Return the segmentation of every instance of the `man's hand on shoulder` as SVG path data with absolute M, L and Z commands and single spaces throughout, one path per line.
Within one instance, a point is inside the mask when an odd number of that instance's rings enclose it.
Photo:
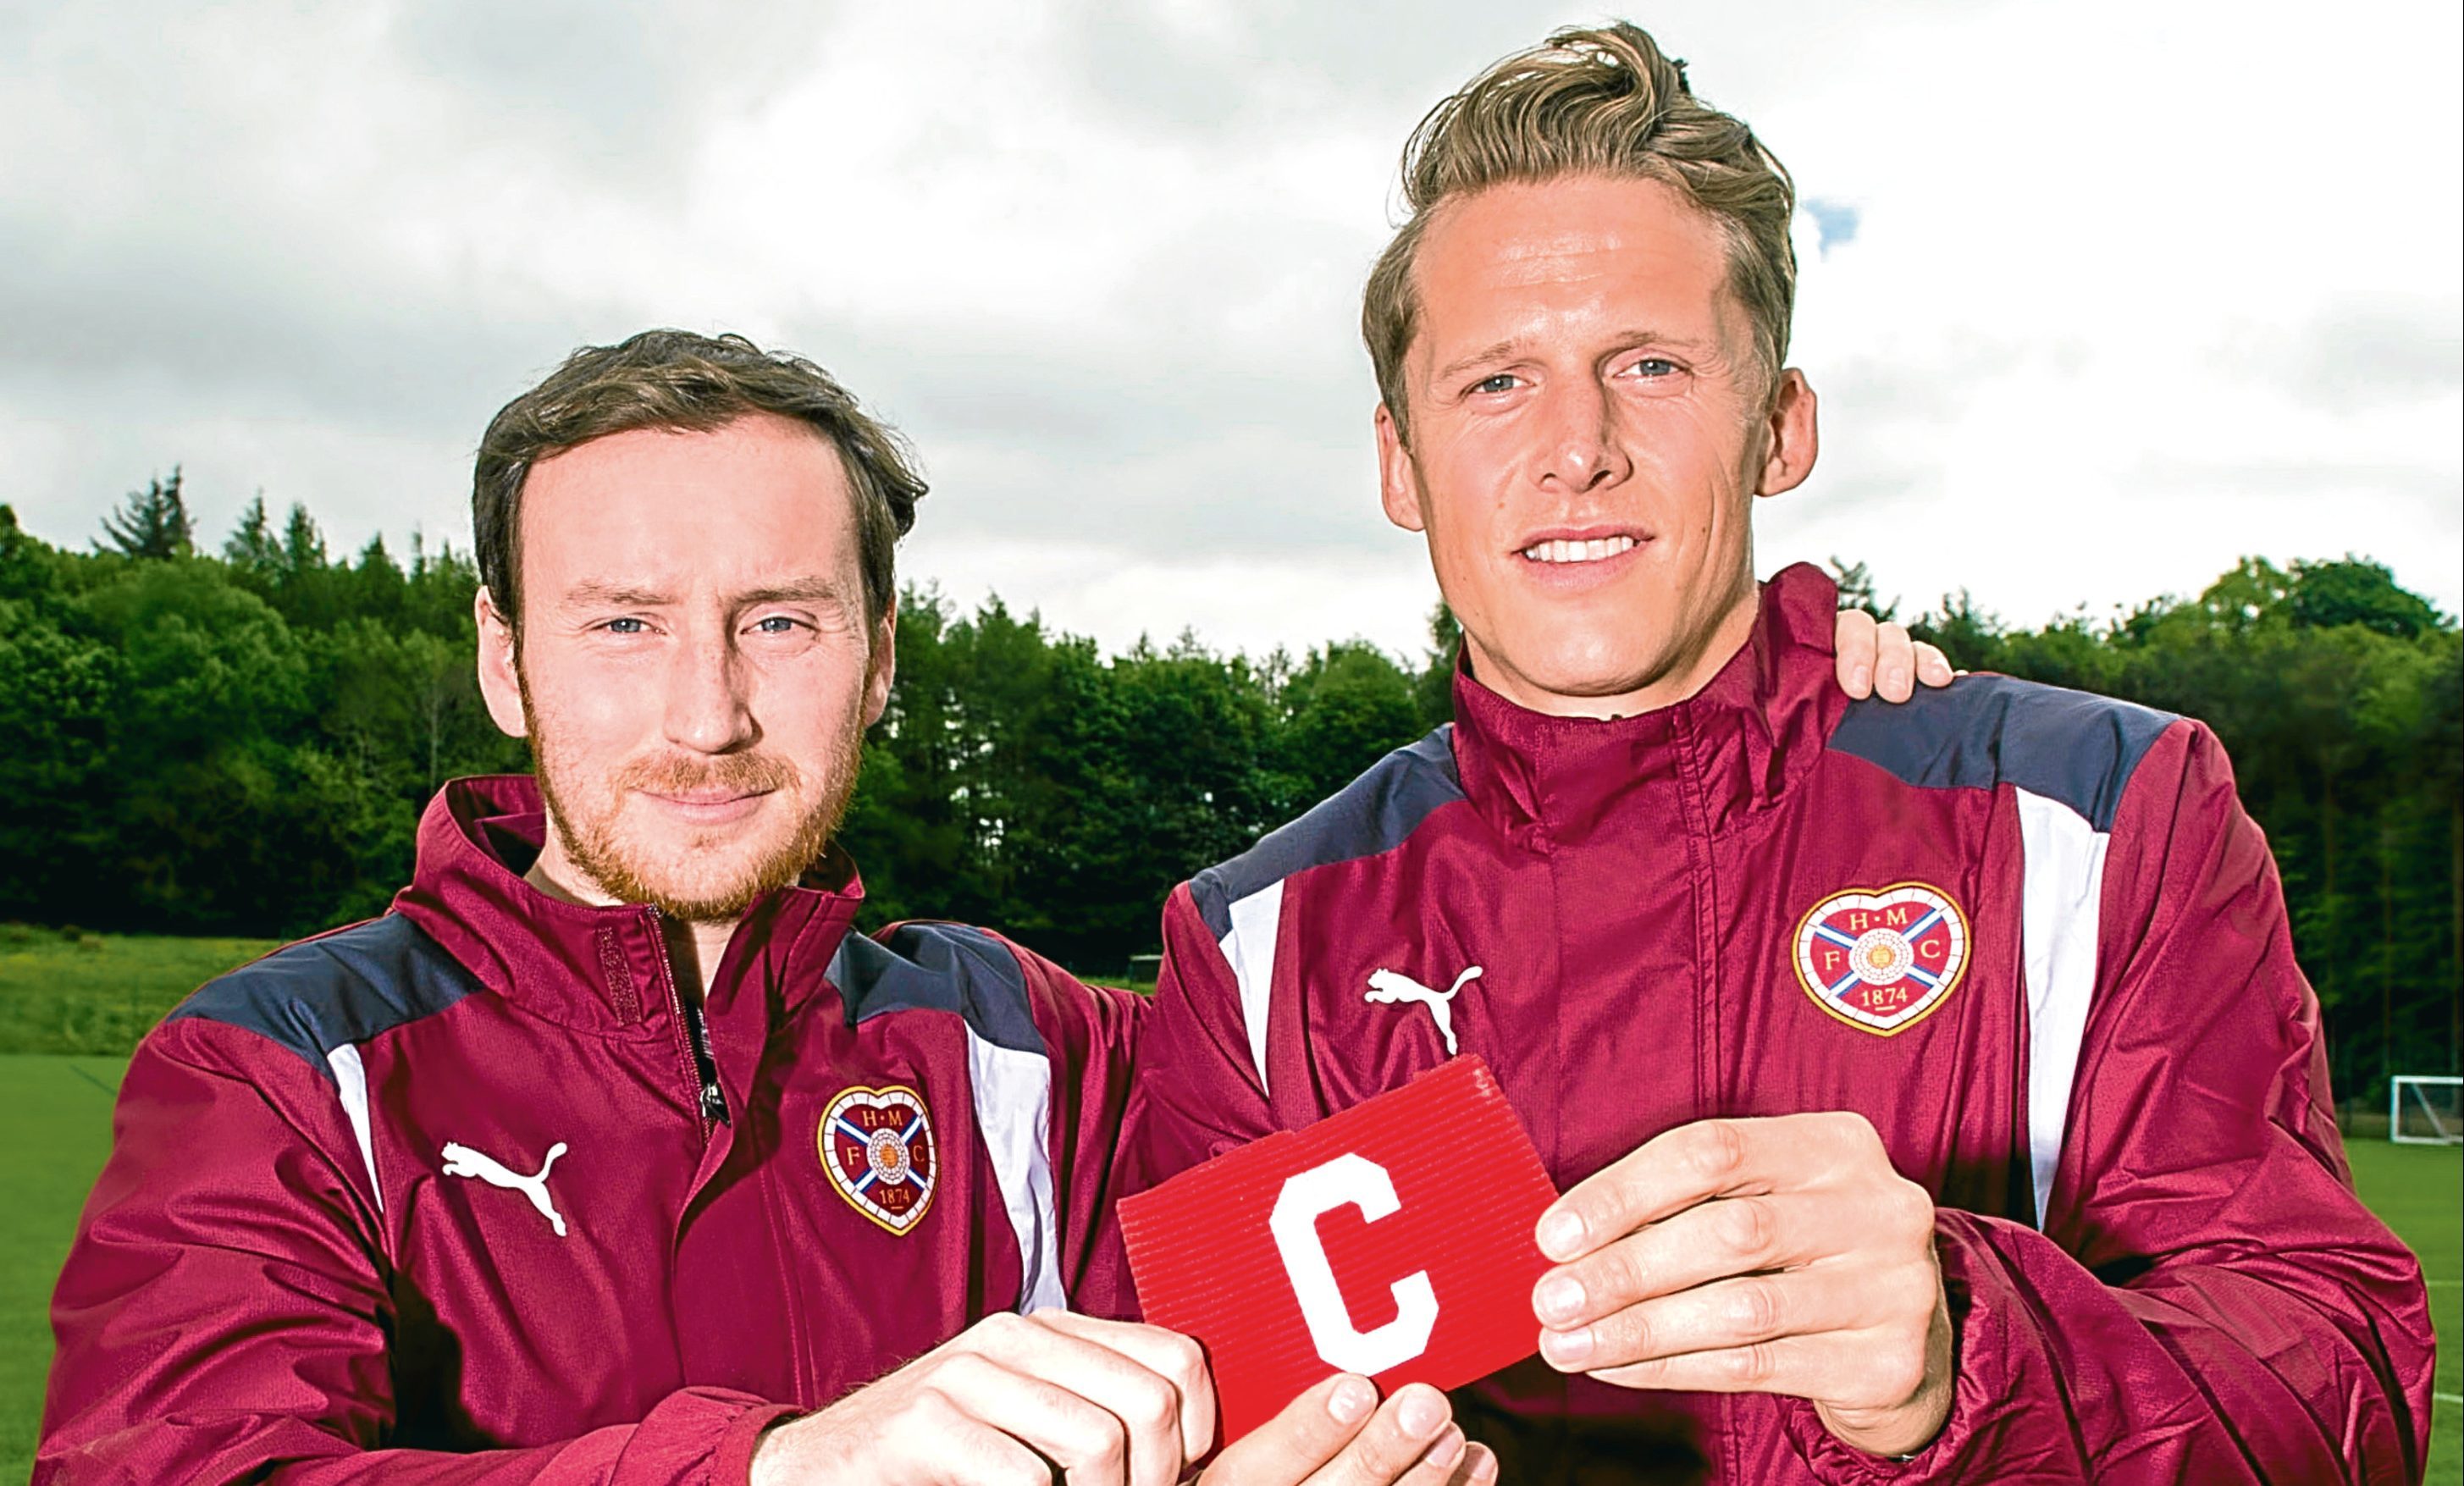
M 1811 1401 L 1835 1437 L 1874 1454 L 1907 1454 L 1930 1443 L 1947 1420 L 1953 1390 L 1951 1326 L 1934 1244 L 1934 1206 L 1925 1190 L 1896 1173 L 1872 1125 L 1855 1113 L 1810 1113 L 1774 1118 L 1700 1121 L 1663 1133 L 1568 1191 L 1543 1217 L 1536 1232 L 1542 1252 L 1558 1264 L 1534 1288 L 1544 1356 L 1555 1367 L 1632 1388 L 1791 1394 Z
M 1896 623 L 1881 623 L 1864 610 L 1849 609 L 1838 611 L 1835 631 L 1836 673 L 1838 686 L 1856 700 L 1879 693 L 1886 702 L 1901 703 L 1909 700 L 1918 682 L 1930 688 L 1947 686 L 1955 674 L 1943 652 L 1932 645 L 1914 641 L 1905 627 Z
M 780 1426 L 766 1434 L 753 1461 L 750 1486 L 918 1486 L 948 1481 L 972 1486 L 1047 1486 L 1057 1471 L 1072 1486 L 1172 1486 L 1211 1444 L 1217 1428 L 1213 1386 L 1197 1343 L 1162 1328 L 1045 1311 L 1026 1317 L 997 1315 L 826 1410 Z M 1336 1377 L 1305 1392 L 1278 1417 L 1223 1452 L 1201 1479 L 1209 1486 L 1480 1486 L 1495 1477 L 1495 1461 L 1482 1447 L 1466 1446 L 1442 1395 L 1425 1388 L 1401 1389 L 1381 1407 L 1365 1379 Z

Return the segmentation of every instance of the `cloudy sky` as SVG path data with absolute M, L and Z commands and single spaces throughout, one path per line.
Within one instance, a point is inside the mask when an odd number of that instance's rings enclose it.
M 0 3 L 0 494 L 45 538 L 83 546 L 125 491 L 182 463 L 204 534 L 218 542 L 249 497 L 307 504 L 338 545 L 468 539 L 467 460 L 487 417 L 574 346 L 655 323 L 740 331 L 820 359 L 918 441 L 935 485 L 902 565 L 967 604 L 991 592 L 1113 646 L 1191 627 L 1219 647 L 1301 646 L 1354 634 L 1417 653 L 1433 592 L 1419 547 L 1377 514 L 1356 291 L 1392 223 L 1396 150 L 1423 109 L 1489 59 L 1595 13 L 1518 3 L 1155 0 L 1149 4 L 686 4 L 679 0 L 385 0 L 76 5 Z M 1699 92 L 1749 120 L 1793 168 L 1807 205 L 1795 352 L 1823 397 L 1824 448 L 1813 480 L 1759 513 L 1759 566 L 1843 555 L 1916 603 L 1961 584 L 2013 622 L 2197 589 L 2239 556 L 2374 555 L 2452 613 L 2464 603 L 2464 223 L 2459 8 L 2450 0 L 2348 4 L 1729 2 L 1630 11 L 1689 63 Z

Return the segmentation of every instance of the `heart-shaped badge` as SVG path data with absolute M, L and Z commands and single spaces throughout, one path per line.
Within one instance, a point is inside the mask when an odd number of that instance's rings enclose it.
M 887 1231 L 902 1235 L 912 1230 L 930 1207 L 937 1172 L 935 1143 L 926 1104 L 917 1091 L 902 1085 L 885 1088 L 850 1087 L 834 1097 L 821 1119 L 817 1138 L 820 1160 L 833 1184 L 851 1206 Z

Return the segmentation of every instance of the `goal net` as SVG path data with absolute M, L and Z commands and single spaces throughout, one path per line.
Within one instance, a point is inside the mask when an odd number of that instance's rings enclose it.
M 2464 1097 L 2464 1078 L 2453 1076 L 2424 1076 L 2397 1075 L 2390 1082 L 2389 1138 L 2395 1143 L 2453 1145 L 2464 1144 L 2464 1109 L 2459 1109 L 2459 1097 Z

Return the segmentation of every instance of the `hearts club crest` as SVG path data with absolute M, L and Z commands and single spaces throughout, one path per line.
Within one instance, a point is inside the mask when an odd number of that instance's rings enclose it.
M 839 1193 L 856 1210 L 889 1232 L 902 1235 L 912 1230 L 929 1208 L 937 1179 L 937 1149 L 927 1107 L 916 1090 L 901 1085 L 885 1088 L 848 1087 L 833 1099 L 821 1119 L 817 1137 L 821 1162 Z
M 1925 1018 L 1953 993 L 1964 974 L 1970 946 L 1964 914 L 1947 894 L 1924 884 L 1903 883 L 1879 889 L 1842 891 L 1822 899 L 1803 919 L 1793 939 L 1793 959 L 1800 983 L 1818 1006 L 1839 1020 L 1880 1036 L 1894 1036 Z

